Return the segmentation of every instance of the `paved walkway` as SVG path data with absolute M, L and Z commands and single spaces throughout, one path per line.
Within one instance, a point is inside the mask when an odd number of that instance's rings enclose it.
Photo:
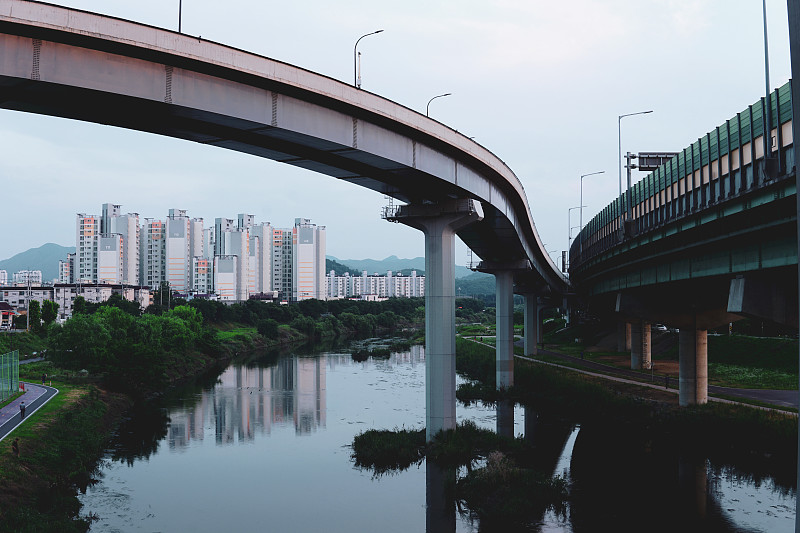
M 22 423 L 28 420 L 30 416 L 40 408 L 60 391 L 52 387 L 26 382 L 20 382 L 21 386 L 24 385 L 25 393 L 0 409 L 0 442 Z M 26 417 L 22 419 L 19 406 L 23 400 L 26 405 Z

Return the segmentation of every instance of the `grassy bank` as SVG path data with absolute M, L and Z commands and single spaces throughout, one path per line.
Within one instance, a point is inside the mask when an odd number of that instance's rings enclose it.
M 515 367 L 515 386 L 506 392 L 508 398 L 539 411 L 550 413 L 584 425 L 601 425 L 605 430 L 629 434 L 634 438 L 660 446 L 691 450 L 723 462 L 748 463 L 748 467 L 758 471 L 767 471 L 779 478 L 786 478 L 785 472 L 796 472 L 798 427 L 796 417 L 740 405 L 714 403 L 686 408 L 678 408 L 674 395 L 657 389 L 611 381 L 545 365 L 517 360 Z M 497 399 L 498 393 L 494 390 L 494 349 L 463 339 L 457 343 L 457 371 L 478 382 L 460 386 L 457 392 L 459 399 Z
M 106 393 L 91 385 L 76 385 L 54 380 L 54 384 L 61 392 L 38 411 L 26 417 L 25 422 L 3 441 L 0 450 L 0 521 L 3 531 L 26 532 L 84 532 L 90 524 L 78 517 L 80 506 L 76 491 L 87 484 L 98 458 L 102 453 L 111 429 L 124 411 L 132 402 L 123 395 Z M 15 458 L 11 452 L 11 440 L 19 438 L 20 456 Z

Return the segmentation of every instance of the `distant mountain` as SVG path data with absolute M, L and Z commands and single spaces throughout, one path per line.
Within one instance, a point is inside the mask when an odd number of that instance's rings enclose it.
M 416 270 L 419 275 L 424 275 L 425 265 L 425 261 L 424 257 L 419 257 L 411 259 L 405 259 L 392 255 L 382 260 L 366 259 L 339 259 L 329 255 L 326 257 L 360 272 L 365 270 L 370 274 L 378 273 L 385 274 L 389 269 L 394 272 L 408 270 Z M 473 271 L 463 266 L 456 265 L 455 275 L 457 279 L 474 274 Z
M 338 276 L 342 276 L 346 273 L 349 273 L 351 276 L 356 275 L 361 275 L 361 272 L 354 269 L 346 266 L 330 258 L 326 258 L 326 276 L 332 269 L 336 274 Z
M 67 254 L 75 252 L 75 247 L 67 247 L 52 243 L 47 243 L 37 248 L 33 248 L 15 255 L 13 257 L 0 261 L 0 270 L 7 270 L 10 282 L 14 272 L 22 270 L 41 270 L 43 281 L 51 281 L 58 277 L 58 272 L 59 260 L 67 260 Z
M 464 297 L 470 296 L 477 297 L 495 294 L 496 288 L 495 277 L 490 274 L 479 272 L 473 272 L 471 275 L 459 278 L 455 281 L 456 295 Z

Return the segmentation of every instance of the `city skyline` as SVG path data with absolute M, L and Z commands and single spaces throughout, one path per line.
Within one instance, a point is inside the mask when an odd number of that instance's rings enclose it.
M 430 104 L 430 115 L 487 147 L 508 164 L 525 186 L 536 226 L 548 251 L 565 250 L 568 238 L 567 209 L 579 204 L 579 174 L 606 170 L 584 182 L 584 224 L 616 196 L 618 115 L 652 109 L 654 113 L 621 121 L 622 151 L 670 151 L 684 147 L 762 95 L 764 87 L 760 4 L 732 6 L 722 1 L 670 2 L 574 2 L 569 7 L 510 1 L 488 6 L 470 2 L 451 12 L 448 3 L 430 5 L 412 2 L 399 8 L 360 3 L 282 6 L 277 14 L 288 22 L 265 35 L 259 21 L 276 14 L 269 7 L 241 0 L 231 0 L 223 14 L 203 1 L 183 5 L 183 32 L 282 60 L 351 84 L 353 42 L 361 35 L 382 27 L 385 32 L 361 41 L 363 88 L 423 113 L 431 96 L 453 93 Z M 42 217 L 29 217 L 31 210 L 44 209 L 57 219 L 78 204 L 99 205 L 110 197 L 148 212 L 166 212 L 180 193 L 187 198 L 181 207 L 208 221 L 213 212 L 247 212 L 274 223 L 300 216 L 325 221 L 332 232 L 327 246 L 339 258 L 423 256 L 423 234 L 409 228 L 381 221 L 378 212 L 386 202 L 380 194 L 310 172 L 245 155 L 193 143 L 109 127 L 0 110 L 0 138 L 8 149 L 0 172 L 17 201 L 5 201 L 0 223 L 16 230 L 21 220 L 31 220 L 30 230 L 6 232 L 0 242 L 0 257 L 7 257 L 47 242 L 71 245 L 70 227 L 55 227 Z M 177 5 L 145 1 L 132 5 L 112 5 L 94 0 L 76 0 L 57 3 L 177 30 Z M 768 2 L 772 88 L 782 85 L 789 76 L 785 3 Z M 458 243 L 456 262 L 467 262 L 465 245 Z M 645 175 L 635 171 L 634 182 Z M 577 212 L 569 224 L 577 225 Z

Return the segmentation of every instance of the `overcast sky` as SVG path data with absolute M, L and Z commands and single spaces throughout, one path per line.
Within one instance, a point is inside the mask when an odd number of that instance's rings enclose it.
M 507 163 L 523 182 L 540 236 L 554 257 L 568 245 L 568 208 L 579 205 L 580 175 L 605 170 L 584 180 L 584 223 L 618 195 L 618 115 L 652 109 L 654 113 L 622 119 L 622 151 L 678 151 L 761 97 L 765 89 L 761 0 L 492 0 L 316 1 L 270 2 L 251 0 L 183 0 L 183 32 L 281 60 L 352 84 L 354 43 L 361 35 L 382 28 L 385 32 L 361 40 L 363 88 L 424 113 L 427 101 L 436 94 L 453 93 L 430 104 L 431 116 L 481 143 Z M 327 227 L 327 254 L 342 258 L 416 257 L 425 254 L 422 233 L 380 220 L 379 211 L 386 201 L 380 194 L 321 175 L 244 154 L 145 133 L 9 111 L 0 111 L 0 177 L 3 183 L 0 216 L 0 260 L 47 242 L 75 246 L 75 213 L 99 214 L 102 202 L 122 203 L 123 212 L 137 212 L 142 217 L 165 218 L 169 208 L 179 208 L 212 223 L 215 217 L 236 218 L 237 213 L 249 213 L 278 227 L 290 227 L 297 216 Z M 78 0 L 53 3 L 177 30 L 178 0 Z M 767 0 L 772 88 L 783 85 L 790 77 L 786 0 Z M 467 262 L 467 247 L 458 243 L 457 264 Z M 571 225 L 578 226 L 579 213 L 575 209 Z

